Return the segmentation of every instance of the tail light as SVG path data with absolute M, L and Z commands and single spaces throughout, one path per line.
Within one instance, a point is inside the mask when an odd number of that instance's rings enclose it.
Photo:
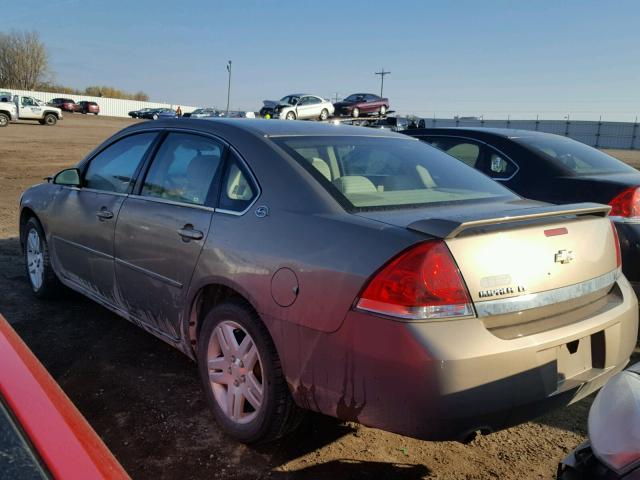
M 616 264 L 618 268 L 621 267 L 622 263 L 621 256 L 621 250 L 618 233 L 614 222 L 612 221 L 611 220 L 611 224 L 614 240 L 616 255 Z
M 610 214 L 611 216 L 632 217 L 640 216 L 640 187 L 635 186 L 626 189 L 620 193 L 609 202 L 609 204 L 612 208 Z
M 444 242 L 437 240 L 422 243 L 404 252 L 393 259 L 371 278 L 358 300 L 356 308 L 367 311 L 405 319 L 432 319 L 470 316 L 474 314 L 471 300 L 458 268 Z

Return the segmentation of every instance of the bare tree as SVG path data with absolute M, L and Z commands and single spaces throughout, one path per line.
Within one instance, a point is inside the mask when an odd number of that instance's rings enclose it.
M 44 78 L 48 70 L 48 57 L 46 49 L 37 32 L 13 32 L 9 34 L 0 34 L 0 86 L 17 89 L 34 90 Z

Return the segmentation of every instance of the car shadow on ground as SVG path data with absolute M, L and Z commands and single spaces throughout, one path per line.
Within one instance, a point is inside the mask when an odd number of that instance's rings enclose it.
M 354 434 L 356 427 L 319 414 L 308 414 L 296 434 L 275 443 L 252 447 L 235 442 L 219 430 L 205 402 L 195 364 L 180 352 L 130 323 L 71 290 L 55 300 L 38 300 L 31 294 L 17 238 L 0 239 L 0 311 L 56 380 L 132 477 L 137 479 L 206 478 L 254 479 L 259 478 L 293 479 L 382 478 L 420 479 L 430 471 L 426 466 L 317 457 L 308 467 L 293 471 L 280 471 L 279 467 L 294 459 L 319 451 L 346 435 Z

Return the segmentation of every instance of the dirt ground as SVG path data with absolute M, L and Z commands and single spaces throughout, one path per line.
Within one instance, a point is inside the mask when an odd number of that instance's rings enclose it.
M 68 115 L 55 128 L 23 123 L 0 129 L 0 310 L 55 378 L 134 479 L 365 479 L 492 479 L 553 478 L 558 460 L 585 438 L 587 415 L 591 397 L 529 423 L 478 439 L 467 445 L 449 442 L 424 442 L 312 414 L 294 436 L 273 445 L 250 447 L 234 442 L 219 431 L 206 407 L 194 364 L 179 352 L 85 298 L 71 293 L 56 301 L 36 301 L 30 293 L 17 240 L 18 199 L 22 190 L 67 166 L 73 165 L 104 139 L 134 121 L 111 118 Z M 640 152 L 614 151 L 610 153 L 636 166 L 640 165 Z

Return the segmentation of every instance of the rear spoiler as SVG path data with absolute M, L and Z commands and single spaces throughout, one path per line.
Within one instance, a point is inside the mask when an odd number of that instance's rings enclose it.
M 447 218 L 447 219 L 436 218 L 420 220 L 407 225 L 408 229 L 445 239 L 455 238 L 465 230 L 487 226 L 525 222 L 540 219 L 567 216 L 573 216 L 577 217 L 591 215 L 606 217 L 611 210 L 611 206 L 595 203 L 578 203 L 563 205 L 553 205 L 511 210 L 506 212 L 504 216 L 496 216 L 490 212 L 465 216 Z

